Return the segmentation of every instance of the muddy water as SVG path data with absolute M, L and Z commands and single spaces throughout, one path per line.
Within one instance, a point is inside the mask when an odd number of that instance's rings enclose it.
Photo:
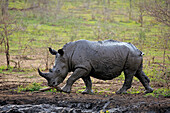
M 68 113 L 66 112 L 71 113 L 76 113 L 85 112 L 84 110 L 71 108 L 65 107 L 60 107 L 53 105 L 45 104 L 41 104 L 39 105 L 9 105 L 1 106 L 0 110 L 1 112 L 12 113 L 19 113 L 17 112 L 22 113 L 29 113 L 44 112 L 49 113 L 53 112 L 60 113 Z M 89 112 L 93 112 L 91 111 L 89 110 Z
M 9 113 L 33 113 L 42 112 L 49 113 L 53 112 L 58 113 L 92 113 L 90 112 L 98 113 L 102 111 L 104 112 L 108 111 L 112 113 L 120 113 L 124 112 L 131 113 L 142 113 L 140 112 L 149 113 L 168 113 L 170 112 L 170 108 L 152 109 L 143 109 L 142 110 L 143 106 L 147 106 L 147 103 L 143 102 L 137 103 L 135 105 L 123 106 L 117 106 L 114 108 L 108 108 L 109 104 L 111 104 L 111 102 L 109 101 L 107 102 L 100 102 L 93 104 L 95 103 L 88 103 L 66 102 L 58 102 L 61 103 L 57 105 L 53 104 L 52 105 L 48 104 L 30 105 L 32 104 L 20 105 L 13 105 L 9 104 L 2 106 L 0 106 L 0 112 Z

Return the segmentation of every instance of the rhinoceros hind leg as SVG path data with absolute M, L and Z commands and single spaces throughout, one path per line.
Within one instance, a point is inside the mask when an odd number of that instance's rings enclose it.
M 86 86 L 86 89 L 81 93 L 84 94 L 93 94 L 92 87 L 92 83 L 90 77 L 91 76 L 86 76 L 88 77 L 84 77 L 82 78 Z
M 152 93 L 153 91 L 153 90 L 149 85 L 150 80 L 149 79 L 142 70 L 142 69 L 143 68 L 139 69 L 135 75 L 135 77 L 137 77 L 145 88 L 146 92 L 145 90 L 145 93 Z
M 132 81 L 134 74 L 135 76 L 135 71 L 131 71 L 127 69 L 127 70 L 124 71 L 125 76 L 125 80 L 122 88 L 115 93 L 118 94 L 126 94 L 128 89 L 131 88 Z

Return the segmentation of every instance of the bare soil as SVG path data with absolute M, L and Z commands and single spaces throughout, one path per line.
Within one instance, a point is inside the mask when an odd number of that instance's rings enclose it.
M 46 80 L 38 75 L 37 71 L 27 72 L 23 70 L 18 71 L 14 69 L 11 73 L 6 73 L 7 71 L 3 69 L 3 73 L 0 73 L 0 112 L 13 112 L 21 107 L 24 108 L 23 105 L 27 108 L 34 109 L 31 111 L 38 112 L 42 111 L 45 112 L 53 112 L 51 111 L 45 111 L 41 108 L 46 108 L 52 106 L 51 110 L 54 109 L 53 111 L 57 112 L 71 112 L 70 108 L 76 112 L 98 112 L 102 111 L 119 112 L 141 112 L 166 113 L 170 112 L 170 98 L 161 96 L 157 97 L 148 96 L 146 97 L 144 93 L 144 89 L 140 82 L 137 80 L 133 80 L 132 89 L 138 90 L 142 93 L 134 94 L 124 94 L 118 95 L 113 92 L 117 91 L 117 90 L 122 87 L 123 81 L 117 78 L 109 81 L 104 81 L 92 78 L 93 87 L 94 95 L 84 94 L 80 93 L 85 89 L 83 81 L 81 79 L 76 81 L 73 85 L 71 94 L 69 94 L 58 92 L 33 92 L 27 91 L 17 92 L 17 88 L 22 85 L 22 86 L 26 86 L 30 83 L 37 82 L 42 82 L 42 85 L 47 85 Z M 25 60 L 22 68 L 28 68 L 31 64 L 35 69 L 39 67 L 43 67 L 43 65 L 35 67 L 39 64 L 37 63 L 42 64 L 42 59 L 34 56 L 34 60 Z M 2 60 L 4 56 L 0 55 L 0 65 L 4 64 L 6 63 Z M 67 78 L 60 86 L 61 87 L 66 83 Z M 163 86 L 155 86 L 154 89 L 159 88 Z M 153 87 L 155 83 L 151 83 Z M 39 108 L 35 105 L 40 105 Z M 14 104 L 15 106 L 10 107 Z M 35 107 L 30 107 L 30 105 L 33 106 Z M 65 111 L 62 110 L 65 109 Z M 16 57 L 11 57 L 14 58 Z

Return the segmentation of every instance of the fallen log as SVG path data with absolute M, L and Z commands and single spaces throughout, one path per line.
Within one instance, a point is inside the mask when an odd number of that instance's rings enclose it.
M 62 91 L 60 87 L 49 87 L 45 88 L 39 89 L 40 92 L 47 91 L 51 89 L 57 89 L 57 91 Z

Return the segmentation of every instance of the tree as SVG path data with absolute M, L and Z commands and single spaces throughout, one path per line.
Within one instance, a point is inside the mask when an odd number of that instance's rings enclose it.
M 147 12 L 147 14 L 155 18 L 157 21 L 162 23 L 168 26 L 170 26 L 170 0 L 148 0 L 150 1 L 145 1 L 146 3 L 145 8 Z
M 7 15 L 8 13 L 8 0 L 3 0 L 0 2 L 1 4 L 1 11 L 2 15 Z
M 169 60 L 169 56 L 167 55 L 166 54 L 166 50 L 169 50 L 169 41 L 170 33 L 169 35 L 170 19 L 170 0 L 148 0 L 150 1 L 145 0 L 146 3 L 145 7 L 146 13 L 150 16 L 155 18 L 155 20 L 165 25 L 159 27 L 160 31 L 157 36 L 158 36 L 158 41 L 159 42 L 155 43 L 160 45 L 159 48 L 163 49 L 163 59 L 162 63 L 156 63 L 160 66 L 161 66 L 163 73 L 161 75 L 162 78 L 165 78 L 165 81 L 167 85 L 168 90 L 169 88 L 169 84 L 168 86 L 169 80 L 169 70 L 166 68 L 169 66 L 167 66 L 165 61 L 166 59 L 166 55 L 168 60 Z M 165 27 L 166 26 L 168 27 Z
M 170 1 L 168 0 L 152 0 L 150 1 L 144 1 L 148 4 L 145 5 L 146 13 L 151 16 L 155 18 L 158 22 L 160 22 L 169 27 L 170 27 Z M 163 28 L 159 28 L 161 29 L 161 35 L 159 35 L 159 39 L 160 39 L 163 45 L 163 47 L 162 45 L 164 51 L 163 54 L 163 67 L 165 64 L 165 58 L 166 50 L 168 47 L 168 42 L 167 44 L 169 37 L 169 32 L 165 31 L 167 30 L 165 29 L 162 31 Z
M 132 0 L 129 0 L 130 4 L 129 2 L 130 5 L 129 6 L 129 20 L 133 19 L 132 18 Z
M 138 7 L 139 17 L 139 23 L 141 24 L 140 27 L 143 27 L 143 18 L 145 15 L 144 16 L 145 10 L 144 5 L 145 7 L 145 2 L 143 1 L 139 1 L 141 0 L 137 1 L 136 6 Z
M 10 51 L 9 53 L 10 47 L 9 43 L 10 39 L 9 41 L 10 36 L 14 30 L 13 24 L 14 26 L 15 22 L 15 21 L 12 17 L 8 12 L 8 0 L 5 0 L 1 1 L 1 10 L 0 25 L 0 43 L 3 44 L 4 44 L 4 48 L 6 56 L 7 66 L 8 69 L 10 66 Z

